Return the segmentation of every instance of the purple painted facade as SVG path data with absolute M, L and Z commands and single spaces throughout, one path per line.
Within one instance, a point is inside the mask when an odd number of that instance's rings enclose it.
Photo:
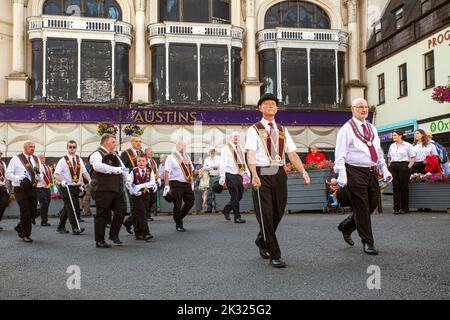
M 197 121 L 201 121 L 205 125 L 241 125 L 252 124 L 260 120 L 261 116 L 260 112 L 256 110 L 219 110 L 213 107 L 209 109 L 202 109 L 187 107 L 183 109 L 179 108 L 167 107 L 166 109 L 150 107 L 139 107 L 119 109 L 111 106 L 70 106 L 64 105 L 60 106 L 38 105 L 14 105 L 2 104 L 0 108 L 0 122 L 23 122 L 46 123 L 95 123 L 106 121 L 121 122 L 125 124 L 135 122 L 139 124 L 153 124 L 158 125 L 193 124 Z M 282 110 L 277 113 L 277 121 L 285 125 L 314 126 L 339 126 L 345 123 L 351 116 L 351 112 L 339 110 L 334 111 L 322 110 Z

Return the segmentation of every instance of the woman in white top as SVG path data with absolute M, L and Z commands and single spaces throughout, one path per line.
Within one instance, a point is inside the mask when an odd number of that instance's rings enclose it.
M 390 147 L 388 152 L 389 170 L 393 177 L 393 187 L 394 209 L 394 214 L 409 213 L 409 181 L 411 169 L 416 159 L 416 155 L 411 144 L 403 140 L 403 132 L 398 130 L 399 131 L 394 131 L 392 135 L 394 142 Z
M 419 173 L 426 174 L 425 168 L 426 164 L 426 156 L 433 155 L 437 156 L 438 154 L 435 146 L 431 143 L 429 138 L 426 134 L 424 130 L 418 129 L 415 134 L 416 140 L 413 145 L 414 151 L 416 154 L 416 161 L 413 168 L 414 173 Z

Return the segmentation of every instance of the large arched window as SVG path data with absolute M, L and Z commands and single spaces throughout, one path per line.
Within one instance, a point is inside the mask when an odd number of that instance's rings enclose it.
M 265 16 L 265 21 L 264 25 L 265 29 L 280 27 L 305 28 L 326 29 L 330 29 L 330 20 L 325 11 L 315 4 L 304 1 L 293 0 L 291 1 L 287 1 L 281 2 L 271 7 L 267 12 Z
M 44 5 L 43 10 L 43 14 L 50 15 L 61 15 L 89 17 L 104 18 L 122 20 L 122 13 L 120 7 L 115 0 L 47 0 Z
M 230 23 L 230 0 L 159 0 L 159 6 L 160 22 L 167 21 L 193 22 L 206 23 Z

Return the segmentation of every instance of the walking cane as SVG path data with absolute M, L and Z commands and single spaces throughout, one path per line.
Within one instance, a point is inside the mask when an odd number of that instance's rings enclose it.
M 77 225 L 78 230 L 81 231 L 81 230 L 77 216 L 73 202 L 71 195 L 70 188 L 69 190 L 69 185 L 66 185 L 66 187 L 69 197 L 73 212 L 73 214 L 74 214 Z
M 258 196 L 259 210 L 261 222 L 261 224 L 263 235 L 264 241 L 266 244 L 266 238 L 264 226 L 264 221 L 262 211 L 260 195 L 259 187 L 260 186 L 256 187 L 257 195 Z

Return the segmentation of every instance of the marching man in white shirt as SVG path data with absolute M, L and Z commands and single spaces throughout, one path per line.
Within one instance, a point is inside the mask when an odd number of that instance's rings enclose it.
M 213 207 L 213 202 L 215 195 L 213 188 L 215 182 L 219 181 L 219 176 L 220 156 L 217 155 L 217 151 L 213 146 L 209 151 L 210 156 L 205 159 L 202 169 L 208 171 L 209 175 L 209 185 L 207 197 L 207 209 L 204 213 L 212 213 Z
M 91 179 L 80 156 L 76 154 L 77 150 L 77 143 L 73 140 L 67 141 L 67 151 L 68 153 L 59 160 L 55 169 L 55 179 L 60 185 L 61 197 L 64 203 L 64 208 L 60 217 L 60 222 L 56 232 L 63 234 L 68 232 L 65 227 L 67 219 L 68 217 L 72 228 L 72 235 L 79 235 L 84 232 L 85 229 L 79 226 L 78 216 L 80 215 L 80 205 L 78 197 L 82 187 L 84 186 L 83 177 L 90 183 Z
M 276 235 L 277 228 L 284 214 L 287 201 L 287 177 L 284 167 L 286 154 L 293 165 L 302 175 L 305 184 L 310 184 L 310 178 L 304 168 L 302 162 L 296 152 L 296 147 L 288 130 L 275 122 L 275 116 L 278 110 L 278 100 L 273 94 L 268 93 L 261 96 L 257 106 L 264 117 L 247 131 L 247 139 L 245 148 L 248 152 L 248 165 L 252 173 L 253 200 L 257 218 L 260 225 L 260 231 L 255 242 L 263 259 L 270 259 L 270 265 L 276 268 L 283 268 L 287 266 L 281 258 L 281 253 Z
M 357 230 L 363 244 L 363 249 L 365 253 L 377 256 L 378 252 L 374 245 L 374 241 L 371 223 L 371 214 L 378 205 L 380 191 L 377 176 L 377 169 L 381 170 L 383 178 L 386 182 L 392 182 L 392 176 L 387 168 L 377 131 L 373 125 L 366 121 L 369 111 L 367 101 L 359 97 L 352 102 L 352 108 L 353 118 L 343 125 L 339 131 L 337 137 L 335 153 L 335 165 L 334 169 L 338 176 L 338 182 L 341 187 L 347 186 L 348 191 L 352 205 L 353 213 L 338 225 L 338 229 L 342 232 L 345 242 L 352 246 L 355 245 L 350 235 L 353 231 Z
M 151 200 L 148 208 L 147 209 L 147 217 L 149 221 L 153 221 L 154 220 L 151 216 L 151 210 L 153 206 L 157 201 L 157 196 L 158 188 L 161 188 L 161 183 L 162 185 L 161 179 L 158 172 L 158 166 L 156 162 L 153 158 L 153 148 L 149 147 L 145 149 L 145 154 L 147 158 L 148 163 L 147 165 L 151 170 L 154 177 L 155 183 L 155 185 L 151 191 Z
M 246 223 L 245 219 L 242 220 L 239 209 L 239 203 L 242 198 L 244 192 L 243 175 L 247 174 L 250 178 L 250 174 L 247 167 L 243 150 L 239 144 L 240 134 L 236 131 L 231 134 L 231 140 L 221 149 L 221 158 L 219 172 L 220 170 L 220 177 L 219 184 L 223 186 L 226 183 L 229 192 L 231 196 L 231 200 L 225 207 L 223 211 L 226 220 L 231 220 L 230 215 L 231 210 L 233 210 L 234 218 L 234 223 Z
M 35 149 L 35 143 L 31 141 L 24 142 L 24 152 L 19 155 L 13 157 L 10 162 L 7 169 L 6 174 L 7 179 L 11 181 L 14 188 L 15 197 L 20 208 L 20 222 L 15 228 L 19 237 L 23 239 L 24 242 L 30 243 L 34 241 L 30 238 L 32 229 L 32 218 L 36 216 L 37 204 L 37 183 L 43 179 L 42 174 L 42 167 L 38 158 L 34 155 Z
M 193 206 L 195 201 L 194 191 L 193 193 L 194 185 L 193 173 L 194 169 L 190 158 L 186 153 L 186 143 L 183 141 L 179 141 L 176 145 L 176 151 L 167 157 L 165 165 L 165 186 L 163 195 L 165 198 L 169 191 L 173 199 L 173 217 L 176 224 L 176 230 L 180 232 L 184 232 L 186 231 L 183 226 L 183 219 L 188 213 Z

